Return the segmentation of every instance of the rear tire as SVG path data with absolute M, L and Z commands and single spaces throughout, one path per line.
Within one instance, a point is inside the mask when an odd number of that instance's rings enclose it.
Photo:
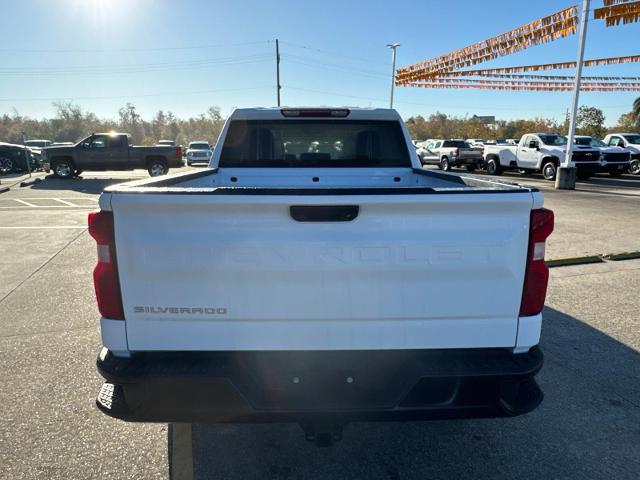
M 632 159 L 629 167 L 629 172 L 633 175 L 640 175 L 640 159 Z
M 168 172 L 168 168 L 165 159 L 153 159 L 148 162 L 148 171 L 150 176 L 153 177 L 164 175 Z
M 451 165 L 450 165 L 448 157 L 442 157 L 439 165 L 441 170 L 445 171 L 446 172 L 451 171 Z
M 554 161 L 549 160 L 544 162 L 541 169 L 543 177 L 547 180 L 551 181 L 555 180 L 557 171 L 557 167 Z
M 14 161 L 10 157 L 2 156 L 4 157 L 0 157 L 0 173 L 1 175 L 5 175 L 11 173 L 14 169 Z
M 58 160 L 53 164 L 52 169 L 55 177 L 59 178 L 63 178 L 65 179 L 70 178 L 74 175 L 75 169 L 73 162 L 69 160 L 64 159 L 62 160 Z
M 486 165 L 485 167 L 486 171 L 489 175 L 493 175 L 497 176 L 502 174 L 502 168 L 499 163 L 499 161 L 495 158 L 490 158 L 486 161 Z

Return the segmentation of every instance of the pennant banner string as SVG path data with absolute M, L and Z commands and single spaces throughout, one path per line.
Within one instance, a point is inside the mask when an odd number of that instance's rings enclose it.
M 556 86 L 534 85 L 505 85 L 495 84 L 491 85 L 471 84 L 462 84 L 450 85 L 434 83 L 417 83 L 410 86 L 425 88 L 469 89 L 467 88 L 476 89 L 505 90 L 526 91 L 559 91 L 568 92 L 573 90 L 573 86 Z M 640 85 L 636 86 L 619 86 L 615 87 L 611 86 L 593 86 L 589 84 L 583 84 L 580 89 L 583 91 L 617 92 L 624 91 L 640 91 Z
M 472 70 L 448 72 L 437 76 L 438 77 L 475 76 L 494 74 L 504 74 L 553 70 L 570 69 L 576 67 L 576 61 L 564 62 L 533 65 L 497 68 L 478 70 Z M 630 55 L 632 56 L 610 57 L 586 60 L 582 63 L 584 67 L 592 67 L 617 64 L 640 63 L 640 55 Z M 418 80 L 427 80 L 436 77 L 431 75 L 419 76 L 411 80 L 404 81 L 396 77 L 396 85 L 401 85 Z
M 418 76 L 435 76 L 439 74 L 470 66 L 523 50 L 532 46 L 556 40 L 576 33 L 578 21 L 577 14 L 577 6 L 573 6 L 505 33 L 471 45 L 442 56 L 429 59 L 398 69 L 395 76 L 398 81 L 413 81 Z
M 621 23 L 626 24 L 640 21 L 640 1 L 627 1 L 623 2 L 618 2 L 607 4 L 605 1 L 605 6 L 594 10 L 594 19 L 604 19 L 607 27 L 619 25 Z

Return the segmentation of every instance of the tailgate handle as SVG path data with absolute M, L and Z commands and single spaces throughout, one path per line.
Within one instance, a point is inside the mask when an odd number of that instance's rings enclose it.
M 293 219 L 299 222 L 346 222 L 354 220 L 358 216 L 359 210 L 359 205 L 292 205 L 290 208 L 290 214 Z

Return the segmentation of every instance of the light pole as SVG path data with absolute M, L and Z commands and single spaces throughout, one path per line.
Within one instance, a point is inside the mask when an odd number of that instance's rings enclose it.
M 565 159 L 559 167 L 556 173 L 555 189 L 575 189 L 576 177 L 577 173 L 575 165 L 572 164 L 572 155 L 575 131 L 577 110 L 578 105 L 582 70 L 583 64 L 585 43 L 587 28 L 587 24 L 590 0 L 583 0 L 582 5 L 582 12 L 580 24 L 578 52 L 572 102 L 569 122 L 569 126 Z
M 280 61 L 279 44 L 279 40 L 277 39 L 275 40 L 276 50 L 276 79 L 277 101 L 278 108 L 281 104 L 280 92 L 282 87 L 281 88 L 280 81 Z
M 386 46 L 392 50 L 392 71 L 391 80 L 390 103 L 390 108 L 393 108 L 394 87 L 395 85 L 395 75 L 396 53 L 396 49 L 401 45 L 398 43 L 391 43 Z

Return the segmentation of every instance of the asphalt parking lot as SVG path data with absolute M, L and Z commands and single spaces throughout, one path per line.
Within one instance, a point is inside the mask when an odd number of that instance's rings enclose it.
M 134 178 L 147 178 L 145 171 L 86 173 L 83 178 L 67 181 L 51 179 L 0 194 L 0 379 L 0 455 L 2 479 L 99 478 L 167 478 L 169 469 L 168 438 L 172 434 L 171 461 L 176 478 L 320 478 L 324 479 L 475 478 L 594 478 L 637 479 L 640 475 L 640 338 L 640 259 L 553 268 L 541 342 L 547 361 L 538 379 L 547 397 L 537 411 L 519 418 L 417 423 L 365 423 L 348 425 L 341 442 L 326 450 L 306 442 L 298 425 L 180 426 L 129 424 L 108 418 L 97 411 L 93 401 L 102 382 L 93 365 L 100 346 L 98 319 L 91 281 L 96 246 L 85 230 L 87 212 L 95 208 L 97 196 L 105 186 Z M 552 259 L 640 250 L 640 178 L 627 176 L 616 180 L 604 175 L 579 184 L 575 192 L 558 192 L 538 176 L 524 177 L 508 174 L 501 178 L 539 186 L 544 192 L 546 205 L 556 211 L 556 230 L 548 242 L 548 257 Z M 2 185 L 13 183 L 3 176 Z

